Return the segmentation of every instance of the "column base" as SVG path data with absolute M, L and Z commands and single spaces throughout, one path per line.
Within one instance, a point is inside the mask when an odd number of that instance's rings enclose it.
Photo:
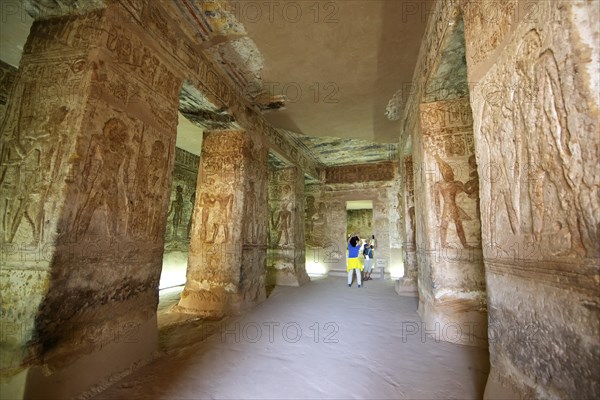
M 418 297 L 418 288 L 417 281 L 413 279 L 401 278 L 395 281 L 395 290 L 397 294 L 401 296 L 414 297 Z
M 422 320 L 425 331 L 430 333 L 436 340 L 440 340 L 458 344 L 487 348 L 488 347 L 487 334 L 487 311 L 481 310 L 481 306 L 479 302 L 474 300 L 459 298 L 445 298 L 432 303 L 420 297 L 419 302 L 418 312 Z
M 311 281 L 306 271 L 304 262 L 297 262 L 297 252 L 293 249 L 269 249 L 269 257 L 271 258 L 271 262 L 267 272 L 268 276 L 267 280 L 270 285 L 285 286 L 292 286 L 299 287 Z
M 100 387 L 110 384 L 113 379 L 128 373 L 151 360 L 158 348 L 158 333 L 156 315 L 141 325 L 134 338 L 113 342 L 104 346 L 98 351 L 83 356 L 73 363 L 62 369 L 56 370 L 49 373 L 44 366 L 34 366 L 12 378 L 13 387 L 6 393 L 2 387 L 2 398 L 7 393 L 17 395 L 22 392 L 22 397 L 13 397 L 17 399 L 54 399 L 73 398 L 86 392 L 94 392 L 94 387 Z M 20 383 L 24 386 L 19 388 Z
M 262 285 L 258 284 L 251 289 L 246 289 L 243 293 L 237 292 L 230 292 L 223 288 L 213 288 L 209 290 L 184 288 L 181 294 L 181 298 L 178 304 L 172 308 L 172 311 L 196 315 L 203 318 L 214 320 L 218 320 L 230 315 L 240 314 L 244 311 L 258 304 L 266 299 L 266 291 L 264 283 Z

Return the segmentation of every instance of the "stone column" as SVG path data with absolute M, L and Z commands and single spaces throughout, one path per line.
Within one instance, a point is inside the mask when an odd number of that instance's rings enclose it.
M 421 104 L 420 110 L 421 132 L 415 139 L 414 156 L 420 172 L 415 188 L 416 217 L 417 221 L 420 301 L 419 312 L 428 330 L 439 329 L 439 339 L 467 344 L 487 345 L 487 325 L 485 281 L 480 234 L 478 179 L 474 151 L 472 118 L 468 97 L 460 99 Z
M 399 203 L 404 208 L 401 211 L 404 216 L 401 221 L 403 226 L 399 227 L 403 232 L 403 247 L 404 269 L 405 272 L 403 277 L 396 282 L 396 292 L 401 295 L 412 295 L 417 293 L 417 285 L 418 273 L 416 249 L 415 216 L 414 189 L 414 181 L 412 156 L 404 156 L 402 180 L 403 191 L 398 195 L 403 197 Z
M 489 307 L 490 371 L 484 398 L 600 398 L 600 320 L 599 316 L 600 236 L 600 169 L 598 164 L 600 145 L 599 127 L 600 91 L 598 76 L 599 45 L 597 40 L 600 11 L 594 2 L 541 1 L 535 3 L 535 18 L 527 18 L 526 5 L 520 2 L 506 2 L 495 9 L 496 18 L 488 19 L 489 7 L 477 2 L 465 3 L 465 26 L 470 82 L 477 82 L 471 93 L 481 186 L 482 231 Z
M 266 296 L 265 283 L 267 237 L 267 164 L 268 150 L 260 143 L 253 141 L 249 133 L 244 131 L 211 131 L 204 134 L 192 227 L 186 284 L 177 308 L 179 311 L 192 313 L 211 318 L 220 318 L 226 315 L 237 313 L 264 300 Z
M 73 397 L 92 384 L 151 356 L 157 345 L 156 310 L 166 211 L 176 133 L 179 81 L 148 44 L 151 40 L 138 25 L 115 15 L 116 5 L 108 9 L 77 16 L 60 17 L 35 22 L 25 47 L 18 76 L 10 98 L 1 130 L 0 186 L 2 257 L 0 279 L 2 290 L 2 328 L 8 327 L 11 333 L 2 344 L 3 393 L 7 390 L 18 397 Z M 27 373 L 23 364 L 34 366 Z
M 270 171 L 269 188 L 269 207 L 270 239 L 268 265 L 268 283 L 276 285 L 299 286 L 310 281 L 305 269 L 304 200 L 304 175 L 299 168 L 293 166 Z

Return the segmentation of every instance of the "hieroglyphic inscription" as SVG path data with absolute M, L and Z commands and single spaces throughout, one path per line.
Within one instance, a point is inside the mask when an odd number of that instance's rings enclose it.
M 477 64 L 487 59 L 490 53 L 494 51 L 503 40 L 511 28 L 517 4 L 517 0 L 507 0 L 503 1 L 491 0 L 479 0 L 475 1 L 467 1 L 463 2 L 462 7 L 464 13 L 465 31 L 465 39 L 469 44 L 468 51 L 468 55 L 473 64 Z M 527 11 L 525 18 L 532 18 L 537 8 L 533 2 L 526 6 Z
M 17 68 L 14 67 L 0 60 L 0 121 L 3 119 L 7 101 L 13 86 L 16 79 L 17 72 Z
M 470 105 L 464 98 L 462 99 L 430 103 L 421 106 L 421 123 L 424 145 L 427 150 L 432 153 L 437 153 L 445 157 L 463 157 L 474 153 L 474 144 L 472 128 L 473 123 Z
M 386 162 L 384 163 L 344 166 L 327 168 L 325 171 L 325 177 L 326 183 L 350 183 L 376 181 L 386 181 L 394 179 L 394 172 L 395 164 L 393 163 Z

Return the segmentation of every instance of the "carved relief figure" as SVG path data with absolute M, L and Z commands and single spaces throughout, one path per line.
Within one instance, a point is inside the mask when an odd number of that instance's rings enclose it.
M 306 231 L 306 240 L 308 243 L 312 243 L 313 235 L 313 221 L 312 217 L 316 214 L 315 197 L 311 195 L 306 197 L 305 213 Z
M 489 224 L 490 239 L 491 243 L 496 243 L 497 219 L 500 208 L 503 204 L 507 213 L 510 227 L 513 234 L 519 233 L 519 221 L 517 212 L 518 202 L 515 202 L 511 188 L 518 188 L 518 179 L 515 175 L 518 162 L 518 151 L 511 139 L 511 127 L 508 123 L 499 125 L 499 129 L 494 129 L 492 124 L 498 120 L 497 116 L 501 114 L 500 107 L 491 108 L 487 102 L 483 107 L 482 122 L 483 120 L 482 132 L 488 144 L 489 154 L 489 171 L 490 201 L 484 214 Z M 493 161 L 497 154 L 503 154 L 499 162 Z M 503 108 L 504 115 L 508 110 Z
M 211 219 L 212 223 L 213 231 L 212 237 L 209 243 L 215 243 L 215 242 L 220 231 L 222 230 L 223 234 L 223 243 L 229 242 L 230 236 L 228 228 L 229 216 L 231 214 L 233 205 L 233 194 L 227 193 L 226 189 L 223 188 L 218 195 L 214 196 L 214 205 Z
M 139 172 L 148 174 L 148 186 L 144 194 L 146 199 L 151 203 L 151 211 L 148 220 L 148 225 L 150 228 L 151 238 L 156 239 L 159 237 L 160 223 L 160 214 L 161 210 L 159 206 L 165 193 L 164 188 L 164 181 L 167 161 L 165 159 L 166 150 L 163 142 L 159 140 L 154 140 L 150 154 L 147 158 L 147 168 Z
M 201 237 L 203 241 L 207 241 L 208 237 L 208 221 L 210 213 L 210 209 L 212 208 L 215 203 L 215 199 L 212 195 L 205 191 L 201 193 L 200 200 L 200 206 L 202 209 L 202 223 L 201 227 L 202 231 L 201 233 Z
M 462 224 L 462 220 L 471 220 L 467 213 L 456 204 L 456 196 L 461 192 L 465 192 L 464 183 L 454 180 L 454 174 L 451 167 L 438 156 L 434 155 L 444 180 L 434 183 L 434 194 L 436 210 L 436 215 L 439 223 L 441 243 L 442 247 L 447 247 L 447 228 L 451 219 L 454 223 L 457 234 L 463 247 L 468 249 L 473 247 L 468 245 L 466 239 L 464 229 Z M 440 196 L 443 201 L 443 208 L 440 215 Z
M 119 204 L 125 201 L 125 184 L 128 180 L 130 158 L 131 154 L 127 146 L 122 145 L 129 142 L 127 127 L 124 122 L 117 118 L 111 118 L 105 123 L 102 133 L 93 135 L 88 151 L 82 173 L 82 190 L 84 198 L 76 214 L 71 234 L 76 238 L 86 233 L 95 211 L 103 207 L 106 213 L 106 222 L 108 233 L 111 237 L 115 237 L 117 233 L 120 209 Z
M 178 236 L 177 233 L 181 221 L 184 202 L 182 192 L 183 194 L 183 188 L 179 185 L 177 185 L 176 190 L 176 197 L 173 201 L 167 215 L 168 216 L 173 212 L 173 220 L 172 218 L 173 230 L 172 235 L 175 239 Z
M 568 117 L 561 85 L 561 75 L 552 50 L 542 51 L 541 40 L 537 31 L 532 30 L 524 37 L 515 62 L 515 67 L 518 77 L 516 94 L 518 109 L 514 119 L 523 130 L 528 160 L 529 184 L 528 188 L 531 211 L 531 228 L 534 240 L 539 243 L 545 233 L 544 221 L 546 209 L 550 206 L 545 195 L 547 184 L 551 184 L 557 192 L 557 206 L 561 209 L 571 238 L 569 249 L 560 255 L 565 256 L 585 256 L 586 252 L 591 256 L 594 252 L 597 226 L 586 221 L 584 208 L 578 200 L 575 193 L 582 189 L 583 170 L 578 167 L 580 159 L 579 144 L 573 140 L 568 123 Z
M 247 220 L 247 226 L 248 238 L 249 243 L 256 243 L 258 237 L 259 231 L 259 227 L 256 218 L 258 214 L 258 200 L 255 188 L 255 181 L 250 180 L 247 187 L 244 211 L 244 215 Z
M 581 178 L 582 171 L 574 171 L 572 159 L 571 148 L 575 148 L 567 122 L 567 116 L 559 78 L 558 67 L 551 51 L 547 50 L 539 58 L 536 64 L 536 80 L 538 84 L 537 103 L 542 108 L 538 111 L 535 134 L 540 138 L 537 149 L 532 148 L 532 153 L 537 151 L 541 158 L 539 166 L 541 170 L 536 176 L 540 179 L 541 183 L 535 183 L 543 186 L 546 177 L 555 187 L 558 194 L 558 202 L 564 213 L 567 225 L 571 235 L 571 247 L 568 255 L 584 256 L 586 250 L 582 241 L 580 229 L 586 229 L 586 223 L 579 218 L 581 210 L 574 193 Z M 534 237 L 539 240 L 539 235 L 543 229 L 543 216 L 536 213 Z M 535 210 L 543 209 L 544 198 L 536 193 L 536 201 L 541 202 L 542 206 Z M 551 137 L 547 138 L 549 132 Z
M 327 206 L 324 202 L 320 202 L 318 206 L 316 211 L 311 218 L 312 220 L 313 230 L 316 229 L 321 229 L 327 226 Z
M 291 225 L 291 217 L 292 215 L 289 209 L 289 204 L 286 200 L 282 205 L 277 218 L 275 225 L 277 232 L 277 237 L 275 243 L 277 245 L 279 245 L 281 239 L 282 233 L 285 238 L 284 246 L 289 244 L 289 229 Z
M 32 234 L 32 243 L 37 243 L 43 239 L 43 225 L 46 201 L 59 176 L 66 139 L 66 135 L 61 132 L 61 126 L 68 112 L 67 107 L 61 106 L 54 110 L 39 123 L 38 128 L 34 129 L 22 127 L 21 124 L 27 121 L 32 124 L 35 116 L 25 118 L 19 113 L 16 124 L 10 129 L 5 129 L 9 123 L 7 118 L 2 130 L 13 132 L 2 144 L 0 148 L 0 185 L 3 189 L 2 205 L 5 210 L 2 227 L 5 238 L 8 242 L 12 242 L 23 220 L 27 221 L 31 228 Z M 22 131 L 28 133 L 21 138 Z

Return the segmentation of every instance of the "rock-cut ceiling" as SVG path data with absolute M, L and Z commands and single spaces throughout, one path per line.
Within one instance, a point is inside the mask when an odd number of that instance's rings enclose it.
M 300 144 L 312 152 L 317 161 L 328 166 L 386 161 L 396 158 L 399 135 L 399 122 L 386 118 L 386 108 L 388 101 L 398 89 L 411 82 L 431 1 L 409 2 L 401 0 L 354 0 L 262 2 L 215 0 L 174 0 L 166 6 L 180 16 L 181 23 L 194 33 L 204 50 L 274 127 L 297 137 Z M 227 113 L 202 101 L 202 95 L 183 85 L 180 113 L 194 123 L 210 130 L 233 123 Z M 17 64 L 15 55 L 23 46 L 31 19 L 16 15 L 17 21 L 3 21 L 3 30 L 17 33 L 2 36 L 2 51 L 0 58 L 13 65 Z M 198 131 L 189 130 L 179 134 L 199 135 Z M 34 0 L 27 0 L 28 5 L 40 3 Z M 103 0 L 89 0 L 95 4 Z

